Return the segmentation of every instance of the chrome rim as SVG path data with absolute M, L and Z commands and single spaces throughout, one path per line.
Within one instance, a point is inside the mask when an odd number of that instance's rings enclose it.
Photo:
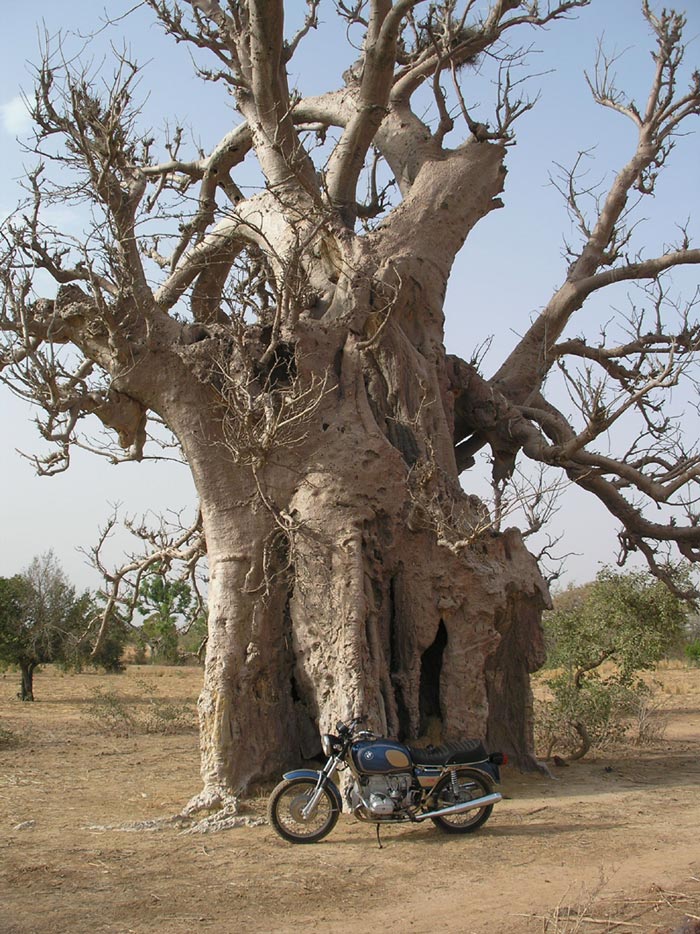
M 290 833 L 298 837 L 311 836 L 323 829 L 332 817 L 332 805 L 326 793 L 322 793 L 313 812 L 305 819 L 303 815 L 303 810 L 307 805 L 313 794 L 316 785 L 309 784 L 305 786 L 294 785 L 284 790 L 277 801 L 276 816 L 281 826 Z
M 489 792 L 474 781 L 458 782 L 458 791 L 456 796 L 451 787 L 447 787 L 442 791 L 438 800 L 436 809 L 445 808 L 482 797 Z M 467 826 L 477 821 L 483 813 L 486 808 L 479 808 L 460 813 L 442 816 L 441 819 L 456 826 Z

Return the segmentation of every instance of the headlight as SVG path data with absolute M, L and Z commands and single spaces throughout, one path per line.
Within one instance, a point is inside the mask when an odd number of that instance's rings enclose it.
M 336 737 L 330 734 L 322 734 L 321 739 L 322 749 L 325 756 L 330 757 L 333 755 L 333 746 L 336 741 Z

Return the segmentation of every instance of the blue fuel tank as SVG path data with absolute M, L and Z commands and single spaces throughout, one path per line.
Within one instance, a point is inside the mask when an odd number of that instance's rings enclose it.
M 375 740 L 360 740 L 352 745 L 351 750 L 354 765 L 358 772 L 368 774 L 383 774 L 409 771 L 412 766 L 411 756 L 407 747 L 399 743 L 384 739 Z

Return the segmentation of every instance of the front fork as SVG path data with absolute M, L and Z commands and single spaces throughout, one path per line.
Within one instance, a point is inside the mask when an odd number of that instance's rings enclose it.
M 328 759 L 322 770 L 318 774 L 318 779 L 314 790 L 308 802 L 303 808 L 301 813 L 304 820 L 308 820 L 314 813 L 323 790 L 327 783 L 332 781 L 332 777 L 338 766 L 339 757 L 335 756 Z

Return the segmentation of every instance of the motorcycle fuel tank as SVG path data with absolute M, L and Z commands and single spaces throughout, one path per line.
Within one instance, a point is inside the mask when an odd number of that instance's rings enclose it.
M 411 768 L 411 758 L 408 750 L 403 744 L 383 739 L 376 740 L 362 740 L 353 744 L 351 750 L 354 765 L 358 772 L 368 774 L 403 772 Z

